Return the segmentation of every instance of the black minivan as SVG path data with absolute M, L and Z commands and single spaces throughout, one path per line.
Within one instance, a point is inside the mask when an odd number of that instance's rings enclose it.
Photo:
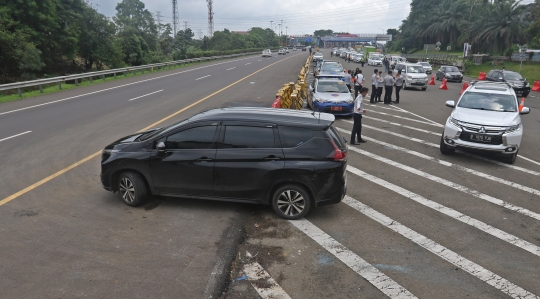
M 105 147 L 101 161 L 101 183 L 107 191 L 118 191 L 126 204 L 132 206 L 141 205 L 150 194 L 177 197 L 264 204 L 271 204 L 278 215 L 286 219 L 298 219 L 304 217 L 312 206 L 340 203 L 346 192 L 347 144 L 332 125 L 336 118 L 331 114 L 282 109 L 241 107 L 216 109 L 200 113 L 168 127 L 153 129 L 125 137 Z

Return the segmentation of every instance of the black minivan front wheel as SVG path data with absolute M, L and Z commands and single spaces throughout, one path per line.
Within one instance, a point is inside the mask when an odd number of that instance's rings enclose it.
M 148 192 L 146 185 L 142 177 L 137 173 L 130 171 L 126 171 L 121 174 L 118 178 L 118 190 L 121 196 L 124 203 L 130 206 L 137 206 L 141 204 L 146 200 Z
M 308 192 L 303 187 L 292 184 L 288 184 L 277 189 L 274 193 L 272 200 L 273 209 L 279 217 L 290 220 L 295 220 L 303 218 L 309 211 L 311 207 L 311 199 Z

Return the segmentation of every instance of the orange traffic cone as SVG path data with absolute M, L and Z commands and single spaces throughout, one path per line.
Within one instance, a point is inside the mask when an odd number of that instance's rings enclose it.
M 444 90 L 448 90 L 447 83 L 447 79 L 445 78 L 443 78 L 441 86 L 440 85 L 439 89 Z
M 463 84 L 462 89 L 460 93 L 460 95 L 463 94 L 464 91 L 469 87 L 469 83 L 468 81 L 464 81 Z
M 522 99 L 519 105 L 519 112 L 521 112 L 524 106 L 524 105 L 525 100 L 523 96 Z
M 429 80 L 429 85 L 436 85 L 434 78 L 434 75 L 432 75 L 430 82 Z

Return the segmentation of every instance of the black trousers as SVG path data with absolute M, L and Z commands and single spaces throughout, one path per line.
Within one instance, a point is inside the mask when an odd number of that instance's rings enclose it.
M 385 92 L 384 99 L 384 103 L 387 104 L 391 103 L 391 98 L 393 90 L 393 86 L 385 86 Z
M 359 94 L 361 89 L 362 89 L 362 85 L 354 85 L 355 95 L 355 99 L 357 98 L 358 94 Z
M 364 63 L 366 62 L 362 61 L 361 64 L 362 67 L 364 67 Z
M 350 93 L 351 91 L 351 85 L 350 84 L 346 84 L 346 85 L 348 89 Z
M 378 87 L 377 90 L 377 100 L 380 101 L 381 101 L 382 91 L 383 91 L 383 87 Z
M 402 86 L 396 86 L 396 103 L 399 103 L 400 98 L 399 93 L 402 88 Z
M 358 141 L 362 140 L 361 136 L 362 122 L 362 115 L 358 113 L 353 113 L 353 120 L 354 122 L 351 135 L 351 143 L 355 143 L 356 139 Z
M 377 89 L 376 85 L 372 85 L 372 87 L 370 99 L 370 103 L 374 103 L 376 101 L 377 93 Z

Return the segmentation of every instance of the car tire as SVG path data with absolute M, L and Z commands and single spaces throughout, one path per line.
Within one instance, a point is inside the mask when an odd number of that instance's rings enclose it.
M 517 156 L 517 151 L 516 153 L 509 155 L 503 155 L 501 160 L 506 163 L 509 164 L 514 164 L 516 160 Z
M 427 88 L 422 88 L 422 91 L 426 91 Z
M 293 184 L 288 184 L 282 186 L 275 191 L 272 198 L 272 205 L 275 212 L 280 218 L 291 220 L 295 220 L 303 218 L 309 211 L 311 207 L 311 199 L 309 193 L 301 186 Z
M 444 155 L 451 155 L 455 153 L 455 149 L 453 148 L 451 148 L 444 143 L 443 136 L 441 136 L 440 145 L 440 152 Z
M 145 202 L 148 195 L 148 191 L 144 180 L 140 174 L 131 171 L 127 171 L 120 174 L 118 178 L 118 190 L 122 199 L 124 203 L 130 206 L 137 206 Z

